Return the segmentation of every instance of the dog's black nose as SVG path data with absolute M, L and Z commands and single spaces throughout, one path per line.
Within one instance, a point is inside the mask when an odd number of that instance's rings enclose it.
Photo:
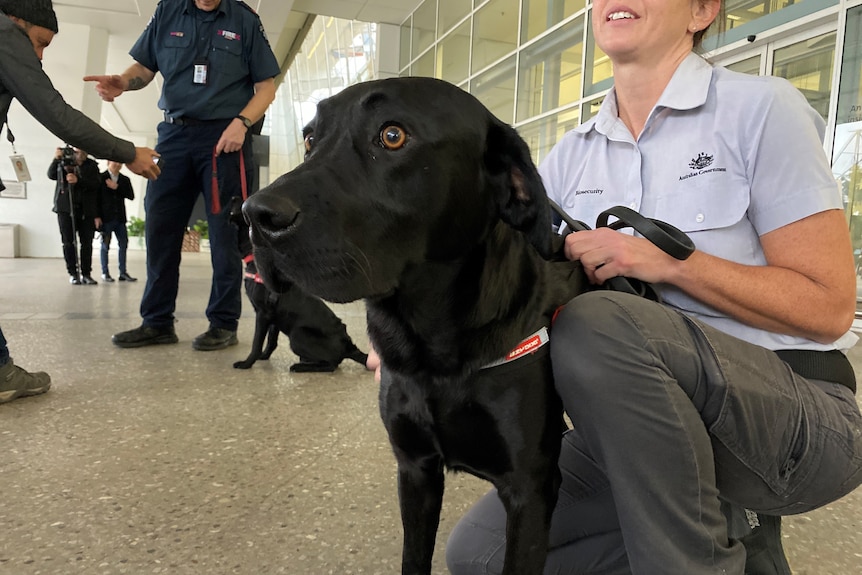
M 300 221 L 300 210 L 292 201 L 282 196 L 262 191 L 251 196 L 243 205 L 242 211 L 246 220 L 250 224 L 253 243 L 259 245 L 263 243 L 270 244 L 276 243 L 281 239 L 295 230 Z

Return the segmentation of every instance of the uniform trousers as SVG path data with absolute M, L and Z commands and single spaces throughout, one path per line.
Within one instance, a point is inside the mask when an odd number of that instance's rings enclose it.
M 770 350 L 736 339 L 667 306 L 623 293 L 596 290 L 575 298 L 559 314 L 551 334 L 551 350 L 556 386 L 575 428 L 564 435 L 560 463 L 563 480 L 552 521 L 546 574 L 743 575 L 746 554 L 740 542 L 729 537 L 722 502 L 771 515 L 804 513 L 842 497 L 862 483 L 862 419 L 852 390 L 840 384 L 802 378 Z M 500 574 L 505 550 L 505 512 L 494 490 L 473 507 L 452 531 L 447 547 L 447 562 L 452 575 Z
M 145 199 L 145 233 L 147 252 L 147 279 L 140 310 L 144 326 L 167 327 L 173 324 L 179 285 L 181 254 L 183 239 L 198 196 L 203 194 L 205 200 L 213 275 L 206 315 L 212 327 L 236 331 L 241 310 L 242 263 L 237 244 L 237 228 L 229 219 L 229 198 L 241 195 L 240 153 L 246 153 L 246 177 L 250 177 L 252 166 L 249 137 L 241 152 L 220 154 L 216 159 L 220 212 L 213 211 L 213 149 L 231 119 L 179 125 L 164 122 L 159 125 L 157 151 L 161 156 L 159 178 L 148 183 Z

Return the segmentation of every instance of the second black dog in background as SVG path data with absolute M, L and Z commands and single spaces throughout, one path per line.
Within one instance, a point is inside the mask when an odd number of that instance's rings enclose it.
M 299 362 L 290 366 L 290 372 L 330 372 L 335 370 L 344 359 L 350 359 L 365 366 L 368 356 L 356 346 L 347 332 L 345 325 L 323 301 L 306 293 L 293 284 L 281 293 L 272 292 L 261 281 L 256 268 L 247 226 L 242 218 L 241 210 L 242 200 L 236 196 L 231 203 L 231 217 L 240 228 L 238 241 L 246 268 L 244 283 L 246 293 L 255 311 L 255 330 L 251 352 L 246 359 L 234 363 L 233 368 L 248 369 L 258 360 L 268 360 L 277 346 L 280 332 L 288 337 L 291 350 L 300 358 Z

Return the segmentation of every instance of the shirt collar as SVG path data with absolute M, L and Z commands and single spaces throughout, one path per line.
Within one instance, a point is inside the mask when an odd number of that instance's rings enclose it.
M 705 105 L 713 72 L 713 66 L 700 56 L 692 52 L 683 61 L 678 67 L 656 104 L 655 108 L 669 108 L 679 110 L 689 110 Z M 575 130 L 581 133 L 587 133 L 594 128 L 603 135 L 608 135 L 619 120 L 615 89 L 613 87 L 603 102 L 597 115 L 589 121 L 579 126 Z
M 194 0 L 187 0 L 185 10 L 185 14 L 194 13 L 197 9 L 195 5 Z M 228 0 L 222 0 L 219 4 L 218 8 L 216 8 L 215 12 L 219 12 L 223 14 L 227 13 L 227 9 Z

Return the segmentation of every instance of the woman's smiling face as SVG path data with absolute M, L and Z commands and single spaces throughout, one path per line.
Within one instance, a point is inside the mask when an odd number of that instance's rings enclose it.
M 592 13 L 594 34 L 598 46 L 615 62 L 623 62 L 638 58 L 647 58 L 675 52 L 677 48 L 691 50 L 694 33 L 707 27 L 714 18 L 720 4 L 720 0 L 594 0 Z

